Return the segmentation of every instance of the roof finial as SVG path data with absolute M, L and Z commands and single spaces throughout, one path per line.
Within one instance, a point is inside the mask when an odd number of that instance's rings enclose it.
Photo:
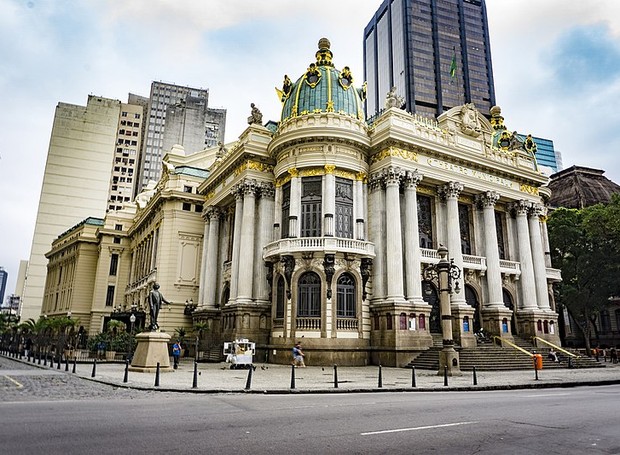
M 330 49 L 331 45 L 330 41 L 326 38 L 320 38 L 318 45 L 319 49 L 316 53 L 317 65 L 324 66 L 333 66 L 332 59 L 333 55 Z

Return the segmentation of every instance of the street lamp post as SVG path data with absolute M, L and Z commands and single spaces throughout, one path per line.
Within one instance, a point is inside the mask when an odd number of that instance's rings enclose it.
M 132 361 L 133 353 L 133 347 L 134 329 L 134 325 L 136 321 L 136 317 L 134 313 L 133 312 L 133 306 L 132 308 L 132 312 L 129 319 L 130 321 L 130 346 L 128 355 L 128 359 Z
M 424 269 L 424 280 L 428 282 L 437 279 L 439 290 L 439 294 L 442 334 L 442 341 L 443 347 L 440 353 L 438 375 L 442 375 L 446 374 L 452 376 L 461 374 L 459 362 L 459 354 L 454 348 L 453 334 L 452 329 L 452 319 L 450 301 L 450 295 L 454 292 L 459 293 L 460 291 L 458 279 L 461 277 L 461 269 L 453 263 L 453 260 L 447 261 L 448 249 L 441 244 L 437 251 L 440 259 L 438 263 L 434 265 L 430 265 Z

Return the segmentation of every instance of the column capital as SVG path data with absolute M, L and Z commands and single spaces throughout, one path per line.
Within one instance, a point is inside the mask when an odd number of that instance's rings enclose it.
M 327 174 L 333 174 L 336 168 L 336 166 L 335 165 L 327 164 L 324 167 L 326 175 Z
M 499 193 L 492 191 L 486 191 L 488 192 L 481 193 L 474 196 L 475 204 L 480 208 L 493 208 L 496 204 L 500 197 Z
M 416 170 L 411 171 L 405 171 L 402 179 L 403 185 L 405 189 L 409 189 L 416 190 L 417 186 L 423 178 L 423 175 Z
M 403 170 L 399 167 L 390 166 L 382 171 L 382 183 L 386 186 L 390 186 L 399 185 L 400 181 L 404 174 Z
M 464 187 L 461 183 L 452 181 L 443 185 L 438 188 L 438 194 L 441 200 L 445 201 L 449 199 L 458 199 L 459 196 Z
M 259 189 L 261 197 L 263 198 L 274 199 L 275 197 L 275 187 L 272 183 L 268 182 L 261 182 L 259 185 Z
M 290 168 L 289 170 L 288 168 L 288 172 L 292 179 L 293 178 L 299 177 L 299 173 L 298 169 L 294 168 Z
M 215 206 L 210 206 L 206 208 L 205 213 L 206 217 L 208 217 L 210 221 L 220 220 L 219 219 L 219 218 L 222 212 L 219 207 Z
M 532 217 L 537 217 L 539 218 L 546 215 L 547 211 L 545 207 L 541 204 L 532 203 L 529 212 L 529 216 Z
M 369 176 L 368 185 L 369 188 L 371 192 L 381 189 L 382 185 L 382 173 L 380 172 L 375 172 Z
M 245 196 L 256 196 L 259 189 L 259 183 L 254 179 L 245 179 L 236 185 L 238 189 L 238 192 Z
M 532 203 L 528 201 L 524 200 L 520 200 L 514 202 L 509 205 L 509 210 L 514 211 L 517 216 L 527 216 L 528 213 L 532 205 Z

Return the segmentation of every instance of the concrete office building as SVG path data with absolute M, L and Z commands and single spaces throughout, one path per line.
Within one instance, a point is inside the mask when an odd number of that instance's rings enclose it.
M 44 254 L 49 250 L 53 240 L 62 232 L 89 216 L 103 217 L 106 213 L 112 170 L 116 148 L 118 126 L 122 103 L 120 101 L 89 95 L 86 106 L 61 103 L 57 106 L 52 129 L 37 214 L 22 302 L 22 319 L 38 318 L 41 308 L 45 285 L 47 262 Z
M 379 8 L 364 30 L 364 76 L 368 84 L 367 116 L 372 116 L 382 109 L 385 96 L 392 87 L 396 87 L 396 94 L 402 98 L 402 107 L 408 112 L 435 117 L 455 106 L 472 102 L 486 117 L 495 103 L 495 95 L 486 9 L 484 0 L 385 0 Z
M 141 155 L 139 182 L 135 190 L 136 194 L 143 190 L 150 181 L 157 181 L 161 175 L 163 154 L 170 150 L 173 145 L 178 144 L 183 146 L 187 153 L 193 153 L 208 147 L 224 141 L 226 111 L 221 109 L 209 109 L 208 104 L 209 93 L 207 89 L 202 89 L 176 85 L 162 82 L 152 82 L 146 124 L 146 130 Z

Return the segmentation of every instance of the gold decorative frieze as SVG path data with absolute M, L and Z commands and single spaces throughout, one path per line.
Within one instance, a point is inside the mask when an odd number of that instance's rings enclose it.
M 299 176 L 302 177 L 307 177 L 324 175 L 325 173 L 325 169 L 321 168 L 306 168 L 299 171 Z
M 417 188 L 417 193 L 431 196 L 435 196 L 436 195 L 436 191 L 433 188 L 421 186 L 418 185 Z
M 334 175 L 338 177 L 344 178 L 352 180 L 355 180 L 356 176 L 356 174 L 352 172 L 343 170 L 341 169 L 337 169 L 334 171 Z
M 398 157 L 409 161 L 418 162 L 418 153 L 411 151 L 391 146 L 391 147 L 380 152 L 372 156 L 370 163 L 371 165 L 380 161 L 388 157 Z
M 529 194 L 538 196 L 539 192 L 538 188 L 530 185 L 524 184 L 520 184 L 520 191 Z
M 335 165 L 325 165 L 324 167 L 326 175 L 327 174 L 333 174 L 336 167 Z
M 246 160 L 234 170 L 234 175 L 237 176 L 246 170 L 256 170 L 260 172 L 273 172 L 273 166 L 258 161 L 252 160 Z
M 291 178 L 298 177 L 299 175 L 299 171 L 295 168 L 291 168 L 287 170 Z
M 210 193 L 209 191 L 205 197 L 206 202 L 207 201 L 211 199 L 215 196 L 215 190 L 211 190 Z

